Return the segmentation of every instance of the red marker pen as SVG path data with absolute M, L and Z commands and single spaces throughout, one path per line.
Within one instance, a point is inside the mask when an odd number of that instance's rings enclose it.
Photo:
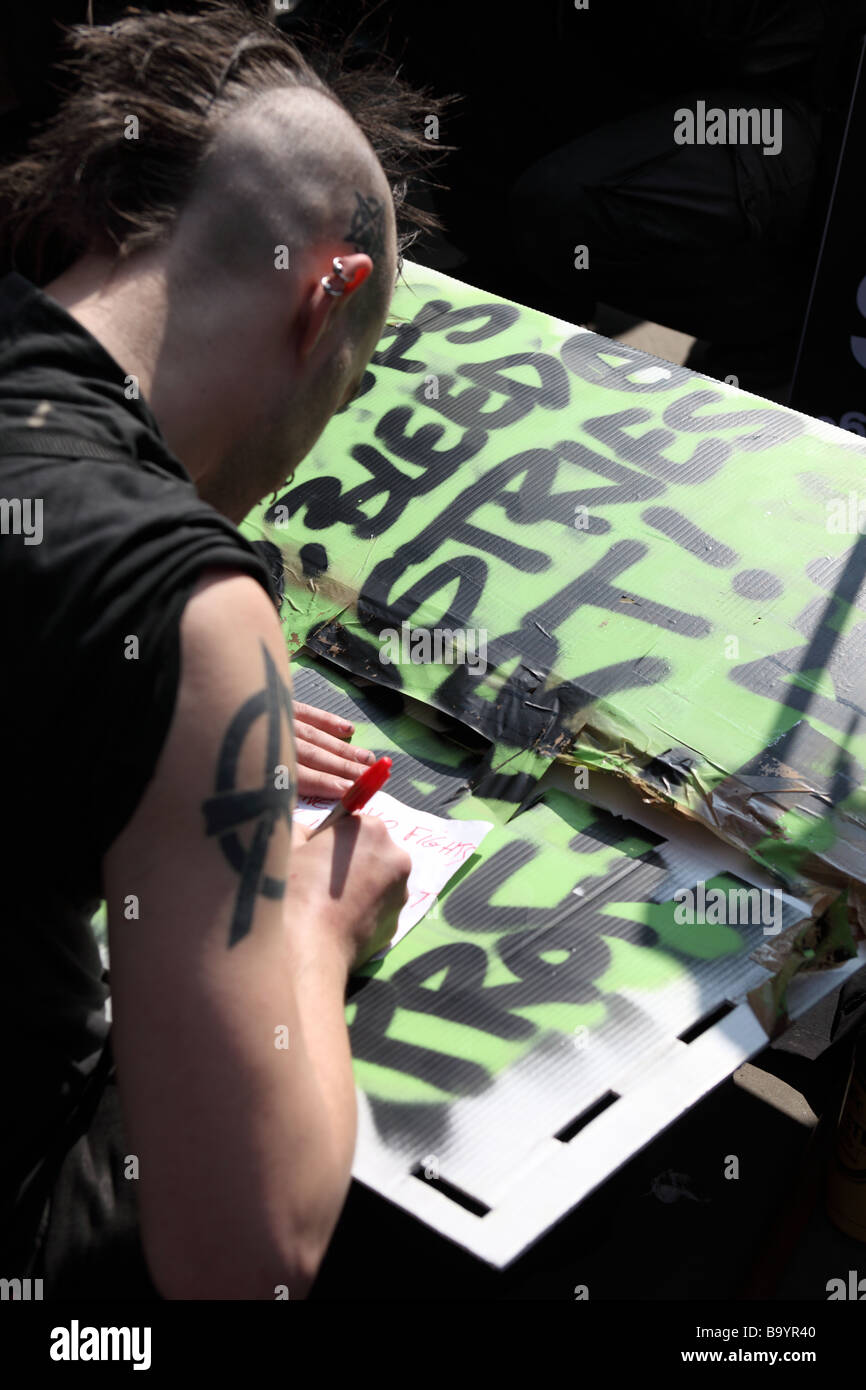
M 390 757 L 382 757 L 364 771 L 354 785 L 349 788 L 338 803 L 334 806 L 326 817 L 312 832 L 310 838 L 346 815 L 360 810 L 383 785 L 390 775 L 392 761 Z

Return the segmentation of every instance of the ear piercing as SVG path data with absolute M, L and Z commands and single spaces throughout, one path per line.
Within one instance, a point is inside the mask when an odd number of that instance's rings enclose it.
M 333 296 L 338 296 L 344 294 L 344 286 L 350 282 L 350 277 L 345 274 L 342 259 L 335 256 L 332 260 L 332 271 L 330 275 L 321 277 L 321 284 L 326 293 Z M 333 283 L 336 277 L 341 282 L 338 286 Z

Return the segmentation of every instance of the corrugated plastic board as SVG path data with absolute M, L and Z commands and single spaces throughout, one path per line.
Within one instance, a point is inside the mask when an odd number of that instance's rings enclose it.
M 675 923 L 673 893 L 705 876 L 708 888 L 770 883 L 766 875 L 721 870 L 716 856 L 689 845 L 671 816 L 672 840 L 525 773 L 505 783 L 478 753 L 468 754 L 406 713 L 391 691 L 355 690 L 344 677 L 303 658 L 293 664 L 296 696 L 355 721 L 358 741 L 394 758 L 394 792 L 411 805 L 457 819 L 486 816 L 497 825 L 432 910 L 384 960 L 367 966 L 353 984 L 348 1011 L 361 1118 L 354 1175 L 493 1264 L 506 1264 L 663 1127 L 767 1041 L 744 997 L 771 976 L 771 967 L 758 960 L 767 943 L 761 926 L 688 926 Z M 807 904 L 786 898 L 783 923 L 791 934 L 810 916 Z M 738 1006 L 692 1042 L 681 1041 L 726 1000 Z M 819 991 L 838 983 L 836 973 L 817 982 Z M 575 1122 L 595 1116 L 572 1138 Z
M 593 790 L 612 771 L 644 797 L 706 823 L 733 845 L 734 883 L 766 884 L 771 870 L 797 895 L 786 907 L 800 957 L 852 951 L 846 923 L 821 945 L 797 923 L 846 882 L 856 912 L 864 879 L 863 553 L 858 492 L 866 444 L 843 432 L 411 265 L 358 400 L 329 425 L 298 479 L 246 521 L 248 535 L 277 544 L 286 568 L 285 636 L 360 679 L 405 692 L 491 740 L 489 753 L 455 749 L 403 713 L 384 721 L 370 696 L 357 738 L 381 752 L 397 749 L 400 797 L 453 817 L 487 815 L 497 826 L 425 920 L 357 985 L 348 1007 L 362 1113 L 356 1175 L 494 1264 L 506 1263 L 669 1121 L 767 1041 L 745 997 L 771 973 L 760 926 L 676 928 L 672 893 L 726 871 L 689 848 L 677 816 L 660 840 L 592 805 Z M 441 663 L 429 640 L 441 628 L 486 636 L 486 666 Z M 589 769 L 588 792 L 555 792 L 536 786 L 546 759 L 557 757 Z M 836 984 L 845 967 L 803 983 L 798 1003 Z M 323 686 L 301 698 L 327 704 Z M 695 1037 L 709 1017 L 734 1009 Z
M 460 718 L 504 748 L 532 747 L 623 775 L 751 851 L 802 893 L 813 880 L 866 879 L 866 730 L 862 674 L 866 652 L 865 538 L 857 529 L 866 440 L 410 264 L 394 300 L 394 319 L 365 377 L 362 396 L 330 423 L 296 481 L 246 520 L 247 532 L 281 547 L 287 570 L 286 634 L 354 672 L 393 684 Z M 487 632 L 487 671 L 480 675 L 465 664 L 382 664 L 383 631 L 402 629 L 420 641 L 435 628 Z

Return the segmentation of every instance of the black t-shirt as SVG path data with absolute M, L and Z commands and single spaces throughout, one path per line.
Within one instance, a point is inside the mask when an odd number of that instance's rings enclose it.
M 179 673 L 179 620 L 195 583 L 206 568 L 224 567 L 249 573 L 276 602 L 275 583 L 264 560 L 233 524 L 200 499 L 182 464 L 170 453 L 150 410 L 115 360 L 68 312 L 23 277 L 13 273 L 0 281 L 0 722 L 3 733 L 0 932 L 0 1017 L 4 1126 L 0 1164 L 0 1274 L 25 1277 L 17 1262 L 40 1250 L 31 1272 L 45 1273 L 43 1249 L 56 1250 L 51 1273 L 60 1274 L 72 1246 L 83 1252 L 116 1222 L 129 1228 L 134 1182 L 123 1182 L 111 1145 L 123 1143 L 114 1096 L 103 1139 L 66 1133 L 76 1118 L 87 1079 L 94 1073 L 108 1029 L 102 964 L 89 920 L 101 897 L 101 858 L 131 817 L 151 776 L 172 719 Z M 2 454 L 10 431 L 44 439 L 73 435 L 111 451 L 112 459 L 77 456 Z M 42 1200 L 46 1183 L 54 1188 L 53 1204 Z M 89 1212 L 82 1230 L 75 1208 Z

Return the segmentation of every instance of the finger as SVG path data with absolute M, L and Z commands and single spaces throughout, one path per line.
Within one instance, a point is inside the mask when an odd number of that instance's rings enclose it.
M 306 769 L 330 773 L 338 777 L 348 778 L 355 783 L 362 772 L 366 770 L 366 765 L 355 762 L 343 745 L 338 753 L 302 737 L 297 742 L 297 763 Z
M 310 828 L 306 826 L 301 822 L 294 820 L 292 822 L 292 849 L 304 843 L 309 839 L 312 832 Z
M 361 770 L 376 761 L 375 755 L 372 751 L 350 745 L 315 727 L 302 722 L 295 725 L 296 739 L 302 740 L 342 759 L 361 765 Z M 361 774 L 357 771 L 355 777 Z
M 341 798 L 353 783 L 347 779 L 306 767 L 298 766 L 298 795 L 302 797 L 337 800 Z
M 293 706 L 295 719 L 328 733 L 337 738 L 344 739 L 351 737 L 354 732 L 354 725 L 347 721 L 335 715 L 300 702 L 294 701 Z

